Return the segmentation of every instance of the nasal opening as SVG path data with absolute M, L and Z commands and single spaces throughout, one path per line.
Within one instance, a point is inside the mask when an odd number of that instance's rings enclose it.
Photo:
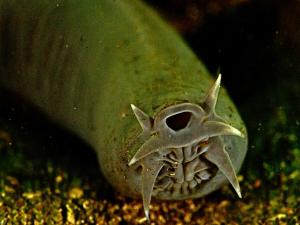
M 177 114 L 176 114 L 167 118 L 166 121 L 167 126 L 173 130 L 176 131 L 178 131 L 187 127 L 191 118 L 192 114 L 193 113 L 187 112 L 182 112 Z

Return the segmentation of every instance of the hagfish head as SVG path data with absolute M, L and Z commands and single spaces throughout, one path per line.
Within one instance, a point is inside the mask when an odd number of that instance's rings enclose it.
M 204 192 L 203 188 L 207 189 L 211 181 L 213 184 L 212 191 L 219 185 L 217 180 L 223 180 L 215 177 L 221 173 L 232 186 L 239 197 L 241 197 L 240 187 L 237 178 L 235 168 L 229 155 L 226 149 L 226 144 L 223 140 L 223 137 L 230 136 L 237 136 L 244 139 L 244 134 L 240 131 L 229 124 L 215 113 L 215 108 L 220 87 L 221 76 L 220 75 L 209 91 L 203 104 L 199 105 L 191 103 L 183 103 L 167 107 L 158 113 L 155 118 L 151 118 L 144 112 L 136 106 L 131 105 L 134 113 L 143 130 L 141 136 L 145 137 L 145 141 L 137 151 L 129 163 L 129 166 L 138 165 L 142 167 L 141 176 L 142 183 L 141 188 L 141 193 L 146 216 L 149 218 L 149 207 L 152 196 L 164 199 L 183 199 L 202 196 Z

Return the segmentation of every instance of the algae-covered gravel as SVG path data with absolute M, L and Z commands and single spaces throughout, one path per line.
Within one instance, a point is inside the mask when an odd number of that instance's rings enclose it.
M 249 149 L 242 169 L 238 176 L 241 186 L 243 198 L 239 199 L 230 186 L 225 186 L 219 191 L 200 199 L 174 202 L 153 200 L 151 207 L 151 224 L 300 224 L 300 46 L 299 41 L 293 39 L 295 32 L 300 30 L 300 24 L 294 23 L 293 16 L 289 17 L 289 26 L 285 26 L 280 17 L 285 8 L 263 0 L 264 4 L 257 3 L 244 5 L 240 8 L 233 7 L 228 11 L 208 17 L 203 26 L 185 34 L 185 38 L 212 72 L 220 65 L 223 76 L 223 81 L 245 120 L 249 135 Z M 0 225 L 14 224 L 146 224 L 141 201 L 122 197 L 110 187 L 100 173 L 96 155 L 90 147 L 75 137 L 50 122 L 29 104 L 19 98 L 4 92 L 0 94 L 1 103 L 0 108 Z

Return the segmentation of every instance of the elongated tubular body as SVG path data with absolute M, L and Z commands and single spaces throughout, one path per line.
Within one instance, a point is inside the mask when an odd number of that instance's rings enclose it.
M 92 145 L 97 152 L 101 169 L 110 183 L 123 194 L 133 197 L 141 196 L 142 178 L 133 158 L 145 140 L 138 139 L 142 130 L 130 108 L 130 103 L 136 105 L 153 118 L 165 109 L 176 104 L 189 103 L 205 107 L 205 98 L 213 82 L 207 71 L 200 61 L 186 46 L 179 36 L 150 9 L 139 2 L 134 0 L 113 1 L 109 0 L 64 0 L 60 1 L 42 0 L 0 0 L 0 8 L 1 38 L 0 43 L 1 77 L 0 81 L 2 86 L 23 96 L 35 104 L 54 120 L 75 133 Z M 218 141 L 226 144 L 226 150 L 235 171 L 239 170 L 246 153 L 247 141 L 245 126 L 225 90 L 221 89 L 215 111 L 229 124 L 242 132 L 245 138 L 234 136 L 222 136 Z M 199 190 L 190 193 L 171 195 L 162 193 L 156 198 L 171 199 L 179 199 L 199 197 L 218 189 L 226 180 L 222 172 L 216 171 L 210 181 L 203 184 Z M 192 108 L 201 112 L 202 109 Z

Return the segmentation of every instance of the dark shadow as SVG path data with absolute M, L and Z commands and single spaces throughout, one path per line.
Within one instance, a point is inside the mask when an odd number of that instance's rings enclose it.
M 33 106 L 19 97 L 9 92 L 1 91 L 0 98 L 2 99 L 0 107 L 0 126 L 1 132 L 7 133 L 8 139 L 2 138 L 2 146 L 9 146 L 0 149 L 0 170 L 2 174 L 8 174 L 11 176 L 15 176 L 23 183 L 28 183 L 30 189 L 49 187 L 55 189 L 56 185 L 54 181 L 56 175 L 61 174 L 64 180 L 61 185 L 73 186 L 80 185 L 87 185 L 91 187 L 90 190 L 97 190 L 97 198 L 106 198 L 113 195 L 113 190 L 107 182 L 101 173 L 97 159 L 97 155 L 90 146 L 78 137 L 58 126 L 49 120 L 46 116 Z M 12 142 L 10 143 L 3 143 L 4 142 Z

